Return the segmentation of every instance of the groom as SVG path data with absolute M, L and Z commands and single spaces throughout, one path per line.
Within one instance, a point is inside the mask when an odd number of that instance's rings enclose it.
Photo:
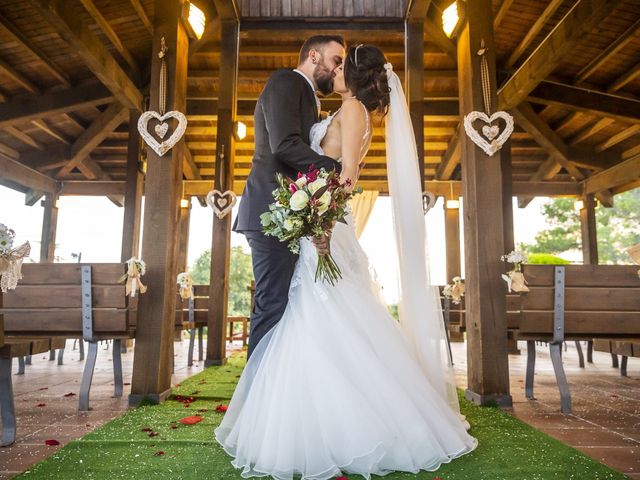
M 342 36 L 318 35 L 306 40 L 301 48 L 297 70 L 279 69 L 271 75 L 258 99 L 254 113 L 255 149 L 251 170 L 240 202 L 238 215 L 233 230 L 244 234 L 251 248 L 255 283 L 254 305 L 251 314 L 248 357 L 261 339 L 281 318 L 287 305 L 289 287 L 298 256 L 290 252 L 286 244 L 273 237 L 263 235 L 260 217 L 274 200 L 271 192 L 277 188 L 276 176 L 278 172 L 295 180 L 298 172 L 306 173 L 311 165 L 329 170 L 339 169 L 339 164 L 329 157 L 317 154 L 309 147 L 309 133 L 312 125 L 319 120 L 320 106 L 316 91 L 326 95 L 332 92 L 335 71 L 342 63 L 345 51 L 345 44 Z M 314 242 L 321 253 L 327 246 Z

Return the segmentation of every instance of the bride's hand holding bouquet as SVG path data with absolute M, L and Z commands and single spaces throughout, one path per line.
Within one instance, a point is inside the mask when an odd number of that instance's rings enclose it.
M 336 222 L 345 223 L 348 199 L 362 190 L 358 189 L 351 190 L 350 182 L 342 184 L 339 179 L 339 174 L 334 171 L 329 172 L 324 169 L 316 169 L 312 166 L 306 174 L 299 173 L 296 181 L 277 173 L 278 188 L 273 191 L 275 202 L 269 205 L 269 210 L 260 216 L 264 234 L 277 237 L 280 241 L 288 243 L 288 248 L 294 253 L 300 253 L 300 238 L 311 237 L 318 251 L 318 264 L 315 279 L 321 278 L 333 285 L 341 276 L 341 271 L 330 254 L 329 243 L 332 229 Z

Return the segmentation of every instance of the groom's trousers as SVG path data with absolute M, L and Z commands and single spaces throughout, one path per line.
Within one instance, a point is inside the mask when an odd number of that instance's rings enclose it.
M 250 319 L 250 328 L 248 352 L 248 358 L 259 342 L 280 320 L 286 308 L 288 301 L 288 292 L 298 256 L 289 250 L 286 243 L 281 242 L 274 237 L 266 236 L 260 231 L 245 231 L 244 234 L 247 239 L 251 249 L 255 286 L 254 303 Z

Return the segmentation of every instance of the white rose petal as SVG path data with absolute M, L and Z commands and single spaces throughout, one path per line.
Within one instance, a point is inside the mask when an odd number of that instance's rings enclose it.
M 313 182 L 308 185 L 309 192 L 313 195 L 318 190 L 323 187 L 326 186 L 327 182 L 326 180 L 322 178 L 318 178 Z
M 299 211 L 305 208 L 309 201 L 309 197 L 306 192 L 302 190 L 297 190 L 291 197 L 289 202 L 290 204 L 290 208 L 295 211 Z
M 302 176 L 295 181 L 295 185 L 299 188 L 300 188 L 304 187 L 307 183 L 307 178 L 304 176 Z

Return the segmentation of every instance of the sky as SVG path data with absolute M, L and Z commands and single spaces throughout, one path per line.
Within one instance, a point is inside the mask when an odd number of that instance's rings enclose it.
M 122 226 L 124 209 L 116 206 L 104 197 L 74 197 L 64 196 L 59 199 L 58 225 L 55 256 L 65 263 L 77 261 L 73 255 L 81 254 L 82 262 L 120 262 Z M 379 196 L 360 241 L 377 275 L 387 301 L 394 304 L 397 299 L 397 263 L 389 252 L 393 250 L 394 242 L 390 198 Z M 39 262 L 39 255 L 43 210 L 39 203 L 32 207 L 24 206 L 24 194 L 4 187 L 0 185 L 0 221 L 16 232 L 15 246 L 28 240 L 32 245 L 31 259 Z M 425 218 L 431 262 L 431 279 L 434 284 L 445 284 L 445 270 L 444 213 L 441 199 L 428 213 Z M 202 207 L 194 199 L 191 217 L 188 259 L 190 266 L 204 250 L 211 248 L 213 212 L 209 207 Z M 537 198 L 525 209 L 519 209 L 514 199 L 514 223 L 516 244 L 523 242 L 532 242 L 537 232 L 545 227 L 544 219 L 540 212 L 541 205 L 549 199 Z M 241 245 L 248 253 L 249 249 L 243 235 L 232 233 L 231 246 Z M 237 212 L 237 205 L 232 212 L 234 218 Z

